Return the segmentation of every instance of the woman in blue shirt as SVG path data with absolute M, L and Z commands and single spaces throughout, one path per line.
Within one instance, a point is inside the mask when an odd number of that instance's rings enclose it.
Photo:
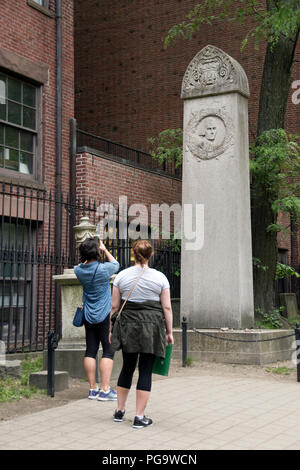
M 110 388 L 110 380 L 113 364 L 114 352 L 111 347 L 109 341 L 109 315 L 111 307 L 111 293 L 109 280 L 111 276 L 119 270 L 119 264 L 116 260 L 108 251 L 102 242 L 95 237 L 86 239 L 79 247 L 81 260 L 81 264 L 74 268 L 74 272 L 83 288 L 84 320 L 84 324 L 86 332 L 86 350 L 84 360 L 84 368 L 90 385 L 90 389 L 88 398 L 101 401 L 116 400 L 117 398 L 116 392 Z M 100 362 L 100 372 L 101 386 L 99 391 L 96 382 L 96 357 L 101 341 L 103 352 Z M 100 251 L 104 252 L 107 258 L 108 262 L 100 263 Z

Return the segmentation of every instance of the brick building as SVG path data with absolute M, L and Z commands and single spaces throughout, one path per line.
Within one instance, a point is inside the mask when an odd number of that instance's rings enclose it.
M 183 113 L 183 103 L 180 97 L 182 78 L 189 63 L 199 50 L 208 44 L 216 45 L 241 63 L 248 76 L 251 95 L 249 101 L 249 127 L 250 139 L 255 139 L 259 101 L 259 93 L 262 76 L 265 48 L 264 42 L 257 51 L 252 43 L 241 53 L 241 43 L 245 35 L 245 26 L 224 22 L 211 26 L 203 25 L 200 32 L 191 41 L 178 41 L 175 47 L 163 50 L 163 41 L 168 31 L 173 25 L 181 22 L 187 13 L 196 3 L 192 0 L 166 0 L 162 2 L 157 0 L 144 1 L 132 0 L 117 2 L 90 0 L 77 0 L 75 7 L 75 99 L 76 117 L 80 128 L 107 139 L 146 151 L 148 147 L 147 139 L 156 135 L 164 129 L 182 127 Z M 282 262 L 290 263 L 298 270 L 300 265 L 300 233 L 298 229 L 293 237 L 279 237 L 279 258 Z M 300 121 L 300 106 L 293 104 L 290 96 L 287 112 L 286 126 L 289 132 L 298 133 Z M 144 196 L 146 200 L 150 197 L 169 200 L 168 196 L 156 191 Z M 295 60 L 293 81 L 300 78 L 300 61 Z M 104 180 L 100 191 L 113 193 L 114 189 Z M 131 191 L 138 190 L 139 178 L 135 184 L 131 180 Z M 296 59 L 300 53 L 299 45 L 296 51 Z M 177 200 L 180 201 L 180 191 L 178 187 Z M 127 179 L 124 172 L 121 181 Z
M 207 44 L 215 44 L 243 64 L 250 82 L 249 121 L 250 137 L 255 136 L 264 47 L 257 51 L 250 45 L 242 55 L 239 48 L 245 32 L 243 26 L 221 24 L 217 27 L 205 27 L 192 41 L 179 43 L 165 52 L 162 41 L 170 27 L 181 20 L 194 4 L 193 0 L 137 1 L 112 2 L 92 0 L 11 0 L 1 4 L 0 74 L 0 339 L 5 341 L 9 352 L 45 348 L 48 328 L 59 328 L 59 291 L 51 277 L 73 263 L 74 247 L 71 230 L 82 215 L 89 215 L 92 222 L 97 222 L 97 203 L 103 200 L 117 204 L 119 196 L 127 196 L 128 204 L 143 203 L 149 208 L 151 204 L 172 204 L 181 202 L 181 176 L 171 165 L 161 168 L 147 154 L 147 140 L 167 128 L 182 127 L 183 104 L 180 95 L 182 78 L 187 66 L 196 53 Z M 300 266 L 298 231 L 291 241 L 290 237 L 280 240 L 280 255 L 284 261 Z M 288 131 L 297 132 L 300 108 L 289 101 L 287 116 Z M 299 64 L 295 62 L 294 80 L 298 78 Z
M 51 278 L 59 267 L 55 256 L 64 248 L 67 235 L 65 211 L 62 204 L 57 203 L 69 189 L 69 121 L 74 115 L 73 0 L 11 0 L 1 3 L 0 72 L 0 257 L 1 262 L 0 283 L 0 339 L 6 342 L 8 351 L 34 349 L 44 346 L 48 328 L 54 326 L 58 296 L 53 294 L 56 290 Z

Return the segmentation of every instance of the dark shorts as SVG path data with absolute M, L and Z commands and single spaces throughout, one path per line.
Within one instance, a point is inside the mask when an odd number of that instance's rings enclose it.
M 118 386 L 129 389 L 131 388 L 132 380 L 134 372 L 138 362 L 138 370 L 139 374 L 136 389 L 150 392 L 152 384 L 152 372 L 155 355 L 146 353 L 127 353 L 123 351 L 123 365 L 118 381 Z
M 114 353 L 109 342 L 109 332 L 110 316 L 109 314 L 103 322 L 99 323 L 92 324 L 84 320 L 84 324 L 86 332 L 86 348 L 85 357 L 96 358 L 99 348 L 101 342 L 103 351 L 102 358 L 114 359 Z

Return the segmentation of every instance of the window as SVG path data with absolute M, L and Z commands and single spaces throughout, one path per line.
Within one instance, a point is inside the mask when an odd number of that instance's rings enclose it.
M 18 341 L 23 337 L 28 339 L 33 324 L 32 295 L 33 281 L 33 275 L 34 267 L 30 260 L 30 254 L 35 246 L 35 231 L 28 224 L 22 223 L 6 222 L 0 221 L 0 253 L 1 257 L 0 272 L 0 332 L 1 340 L 9 341 L 13 342 Z
M 0 168 L 25 174 L 35 176 L 35 153 L 37 134 L 37 92 L 38 88 L 26 82 L 7 75 L 0 72 Z
M 49 0 L 32 0 L 39 5 L 44 7 L 47 8 L 48 8 L 48 6 Z
M 31 7 L 46 15 L 50 17 L 55 18 L 55 11 L 54 0 L 27 0 L 27 4 Z

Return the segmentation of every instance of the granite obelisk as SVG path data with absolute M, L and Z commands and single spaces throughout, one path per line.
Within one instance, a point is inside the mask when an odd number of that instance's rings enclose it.
M 208 45 L 197 54 L 186 69 L 182 85 L 182 96 L 184 103 L 183 183 L 182 198 L 183 215 L 189 205 L 193 205 L 191 226 L 195 227 L 198 223 L 194 219 L 197 215 L 196 206 L 201 207 L 203 216 L 203 242 L 201 246 L 186 237 L 186 226 L 182 231 L 181 296 L 181 315 L 187 317 L 190 325 L 197 328 L 215 328 L 226 327 L 239 329 L 252 326 L 254 317 L 250 207 L 248 116 L 249 87 L 246 73 L 238 62 L 218 48 Z M 187 222 L 188 216 L 182 219 Z

